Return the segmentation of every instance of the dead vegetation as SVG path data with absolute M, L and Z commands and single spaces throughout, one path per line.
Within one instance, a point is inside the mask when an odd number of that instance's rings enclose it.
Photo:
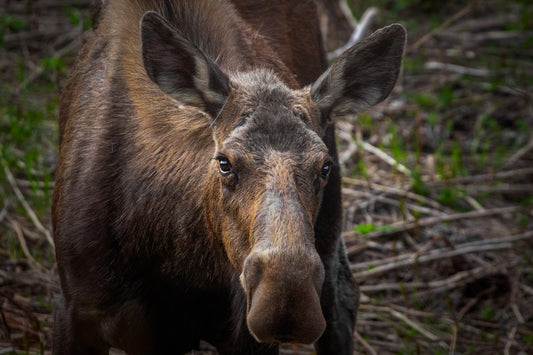
M 439 4 L 427 1 L 381 1 L 371 3 L 379 9 L 371 29 L 393 22 L 404 22 L 410 35 L 402 78 L 388 101 L 357 117 L 345 117 L 338 125 L 338 139 L 344 175 L 343 201 L 345 214 L 344 235 L 354 275 L 361 285 L 362 299 L 355 336 L 356 353 L 377 354 L 532 354 L 533 348 L 533 6 L 524 1 L 451 2 Z M 89 35 L 88 1 L 73 2 L 54 0 L 28 1 L 1 0 L 0 5 L 0 82 L 0 162 L 0 354 L 37 354 L 50 352 L 53 296 L 59 291 L 50 238 L 49 202 L 57 153 L 55 119 L 57 94 L 64 83 L 67 67 L 84 38 Z M 321 8 L 328 46 L 331 51 L 348 40 L 354 21 L 345 19 L 343 10 L 324 2 Z M 286 354 L 311 354 L 312 347 L 301 346 L 281 349 Z M 363 0 L 355 5 L 355 13 L 360 14 L 370 5 Z M 34 160 L 28 151 L 41 153 Z

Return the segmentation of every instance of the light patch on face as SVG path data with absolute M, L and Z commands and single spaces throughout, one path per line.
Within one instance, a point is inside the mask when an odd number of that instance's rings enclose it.
M 239 277 L 240 282 L 243 289 L 244 290 L 246 290 L 246 285 L 244 273 L 241 273 Z
M 261 244 L 263 245 L 256 246 L 253 250 L 253 256 L 259 260 L 264 264 L 262 265 L 268 265 L 273 259 L 273 255 L 274 255 L 276 251 L 272 246 L 268 245 L 264 245 L 265 243 Z M 242 272 L 239 277 L 240 283 L 244 290 L 247 290 L 246 282 L 244 274 L 244 272 Z

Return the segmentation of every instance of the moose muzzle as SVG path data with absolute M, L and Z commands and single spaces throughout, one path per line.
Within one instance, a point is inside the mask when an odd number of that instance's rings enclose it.
M 314 342 L 321 336 L 326 326 L 320 303 L 321 288 L 324 281 L 324 268 L 316 251 L 307 249 L 300 249 L 295 252 L 287 249 L 258 247 L 254 249 L 246 259 L 241 279 L 247 295 L 247 324 L 252 335 L 260 342 L 295 343 L 309 344 Z

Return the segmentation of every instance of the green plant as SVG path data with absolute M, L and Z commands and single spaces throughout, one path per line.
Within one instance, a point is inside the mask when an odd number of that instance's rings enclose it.
M 422 180 L 422 173 L 420 168 L 416 168 L 418 169 L 413 170 L 411 175 L 412 179 L 412 183 L 411 187 L 414 192 L 420 195 L 425 196 L 429 196 L 430 194 L 430 190 L 426 183 Z
M 358 234 L 364 235 L 369 234 L 377 230 L 377 226 L 373 224 L 361 224 L 355 227 L 355 232 Z
M 439 93 L 439 102 L 441 110 L 445 110 L 449 109 L 454 99 L 454 89 L 450 86 L 452 85 L 444 85 L 446 86 L 442 87 Z
M 370 176 L 366 168 L 366 165 L 363 159 L 360 159 L 354 169 L 354 174 L 352 175 L 358 176 L 362 176 L 365 180 L 369 180 L 370 178 Z
M 392 151 L 393 156 L 398 162 L 402 163 L 406 161 L 408 156 L 408 152 L 405 141 L 398 131 L 398 126 L 393 124 L 390 128 L 390 133 L 391 137 L 390 142 L 390 147 Z
M 481 314 L 484 320 L 490 322 L 494 321 L 495 317 L 495 311 L 493 305 L 489 302 L 485 302 L 481 310 Z
M 463 199 L 465 195 L 463 190 L 459 188 L 455 187 L 448 188 L 442 188 L 437 199 L 440 204 L 454 208 L 458 208 L 458 203 Z

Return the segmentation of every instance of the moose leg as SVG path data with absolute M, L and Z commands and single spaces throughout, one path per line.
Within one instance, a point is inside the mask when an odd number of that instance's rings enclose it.
M 76 319 L 71 311 L 67 309 L 62 294 L 57 301 L 54 313 L 53 339 L 52 350 L 53 355 L 108 355 L 109 348 L 99 340 L 93 326 L 82 322 Z

